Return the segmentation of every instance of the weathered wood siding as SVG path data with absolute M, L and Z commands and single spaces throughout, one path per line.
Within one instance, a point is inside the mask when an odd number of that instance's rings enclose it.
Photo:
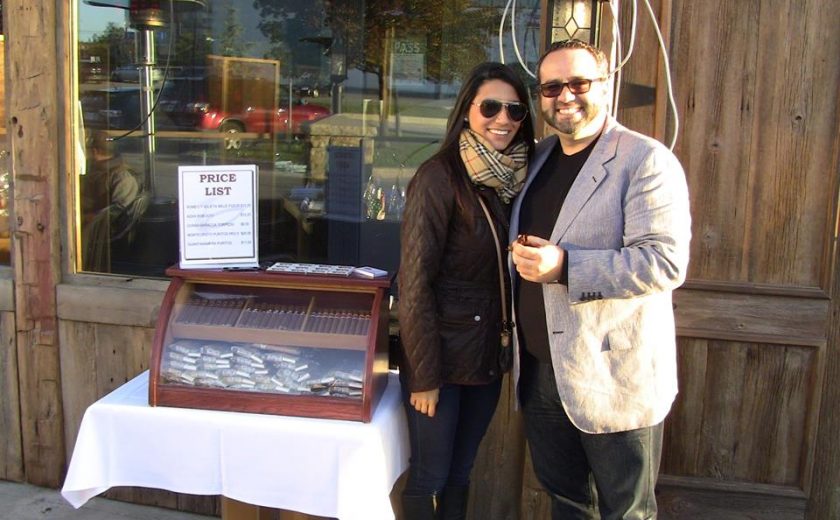
M 834 411 L 840 392 L 840 271 L 836 241 L 840 176 L 840 30 L 840 3 L 836 0 L 654 0 L 653 4 L 667 41 L 681 126 L 676 152 L 686 170 L 691 192 L 694 236 L 689 280 L 675 297 L 679 342 L 680 395 L 668 420 L 662 469 L 662 518 L 840 518 L 840 448 L 840 415 Z M 147 367 L 154 317 L 163 295 L 162 287 L 140 281 L 105 284 L 81 276 L 61 284 L 59 261 L 72 265 L 72 240 L 58 248 L 59 210 L 72 222 L 73 207 L 58 189 L 62 171 L 66 194 L 73 193 L 70 111 L 72 91 L 63 91 L 73 54 L 67 50 L 71 27 L 63 2 L 10 0 L 3 3 L 7 29 L 8 114 L 15 178 L 14 217 L 22 217 L 14 233 L 16 302 L 0 309 L 0 471 L 0 478 L 57 486 L 85 409 L 90 403 Z M 547 519 L 549 499 L 534 479 L 509 385 L 475 465 L 470 519 Z M 664 75 L 651 25 L 640 2 L 637 46 L 622 80 L 655 88 L 654 104 L 619 110 L 619 119 L 632 128 L 666 141 L 674 128 L 666 112 Z M 208 513 L 219 513 L 217 499 L 146 490 L 119 490 L 111 496 Z M 623 1 L 622 28 L 627 42 L 628 3 Z
M 0 480 L 22 481 L 24 477 L 19 403 L 20 399 L 18 382 L 13 284 L 10 278 L 0 280 Z M 9 168 L 8 154 L 9 146 L 6 128 L 6 85 L 5 34 L 0 40 L 0 170 Z M 10 241 L 7 234 L 0 238 L 4 243 L 4 255 L 8 260 Z M 9 230 L 0 229 L 0 232 Z
M 471 518 L 482 519 L 498 519 L 517 518 L 523 482 L 523 463 L 526 451 L 524 435 L 520 412 L 514 409 L 515 394 L 511 375 L 507 374 L 503 382 L 503 388 L 498 408 L 479 451 L 472 476 L 472 489 L 469 507 Z
M 20 481 L 24 480 L 22 443 L 21 438 L 17 368 L 17 357 L 15 341 L 14 313 L 3 309 L 0 313 L 0 479 L 5 480 Z
M 67 460 L 69 460 L 85 410 L 92 403 L 149 368 L 155 321 L 162 297 L 165 282 L 141 281 L 125 281 L 126 288 L 110 285 L 76 286 L 62 286 L 58 287 L 59 337 L 62 345 L 73 346 L 61 350 L 63 405 L 65 412 L 65 435 L 68 447 Z M 110 498 L 212 515 L 219 514 L 218 498 L 180 494 L 159 490 L 123 487 L 112 489 L 104 495 Z
M 833 237 L 837 223 L 838 170 L 838 86 L 840 82 L 840 34 L 836 29 L 840 6 L 837 1 L 709 1 L 665 0 L 653 3 L 659 13 L 670 13 L 668 45 L 681 127 L 676 152 L 686 170 L 692 199 L 693 237 L 689 280 L 675 297 L 679 342 L 680 394 L 667 421 L 661 480 L 669 491 L 684 486 L 682 498 L 665 500 L 665 518 L 690 518 L 698 507 L 720 512 L 722 496 L 732 500 L 732 515 L 749 514 L 764 518 L 803 518 L 814 489 L 813 478 L 822 464 L 815 453 L 818 432 L 829 415 L 823 387 L 830 388 L 825 362 L 837 358 L 836 332 L 838 291 L 831 286 L 838 267 Z M 625 79 L 657 87 L 657 104 L 620 111 L 620 118 L 630 126 L 664 140 L 674 128 L 668 117 L 664 126 L 663 74 L 652 66 L 657 49 L 645 29 L 636 37 L 643 42 L 625 71 Z M 830 518 L 825 509 L 813 510 L 808 518 Z M 775 499 L 780 507 L 772 516 L 763 516 Z
M 58 2 L 43 0 L 8 0 L 3 3 L 3 14 L 6 33 L 6 71 L 10 87 L 7 98 L 10 159 L 14 190 L 13 205 L 13 256 L 17 358 L 17 376 L 19 384 L 20 419 L 25 476 L 27 482 L 55 487 L 60 485 L 65 465 L 57 324 L 55 309 L 55 287 L 61 280 L 60 259 L 60 236 L 63 221 L 58 217 L 59 187 L 59 105 L 64 101 L 58 90 L 60 73 L 70 64 L 57 54 Z

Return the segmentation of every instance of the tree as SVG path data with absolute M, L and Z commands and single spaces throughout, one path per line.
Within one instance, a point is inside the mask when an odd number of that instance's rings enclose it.
M 331 32 L 332 43 L 326 37 L 323 42 L 325 56 L 334 51 L 345 53 L 346 69 L 354 68 L 381 76 L 391 56 L 392 49 L 386 49 L 385 42 L 406 39 L 422 40 L 426 55 L 426 67 L 427 79 L 446 82 L 462 77 L 475 65 L 477 56 L 486 55 L 488 41 L 500 18 L 500 9 L 496 7 L 475 7 L 473 0 L 338 0 L 323 0 L 304 3 L 273 0 L 252 0 L 261 17 L 259 28 L 273 44 L 287 50 L 299 40 L 292 32 L 294 26 L 314 36 L 320 31 Z M 342 49 L 331 48 L 331 44 L 342 45 Z M 293 54 L 298 57 L 298 47 Z
M 386 49 L 382 42 L 409 39 L 421 40 L 425 43 L 427 79 L 444 82 L 463 77 L 486 53 L 488 38 L 499 19 L 500 11 L 497 7 L 475 8 L 473 0 L 370 0 L 365 3 L 364 17 L 359 16 L 357 0 L 326 0 L 328 16 L 335 30 L 346 36 L 348 67 L 357 67 L 367 72 L 382 74 L 393 49 Z
M 316 69 L 320 64 L 320 49 L 313 47 L 310 39 L 322 26 L 323 10 L 319 1 L 297 2 L 291 7 L 275 0 L 253 0 L 253 7 L 258 10 L 260 17 L 258 28 L 271 44 L 270 49 L 264 54 L 265 58 L 277 59 L 281 62 L 282 74 L 287 77 L 298 75 L 295 65 L 305 64 Z
M 235 56 L 239 57 L 244 56 L 254 44 L 245 41 L 243 37 L 244 29 L 239 20 L 239 11 L 233 4 L 232 0 L 227 0 L 225 7 L 225 22 L 223 30 L 219 40 L 220 49 L 219 53 L 224 56 Z
M 177 36 L 174 45 L 174 51 L 170 63 L 173 66 L 194 66 L 204 64 L 206 55 L 212 54 L 212 49 L 211 42 L 200 33 L 191 31 L 181 31 Z
M 117 24 L 113 22 L 109 22 L 101 33 L 94 34 L 86 45 L 86 51 L 91 55 L 108 56 L 108 62 L 109 70 L 113 70 L 119 67 L 133 62 L 131 47 L 131 43 L 126 37 L 127 33 L 125 27 Z
M 346 45 L 347 68 L 356 68 L 378 76 L 379 96 L 383 103 L 380 116 L 383 129 L 392 110 L 393 87 L 392 80 L 395 49 L 403 45 L 417 45 L 423 55 L 425 77 L 419 79 L 445 83 L 462 79 L 474 65 L 486 55 L 492 31 L 500 18 L 500 9 L 496 7 L 475 7 L 473 0 L 369 0 L 365 2 L 364 16 L 360 16 L 358 0 L 324 0 L 327 18 L 334 34 L 343 39 Z

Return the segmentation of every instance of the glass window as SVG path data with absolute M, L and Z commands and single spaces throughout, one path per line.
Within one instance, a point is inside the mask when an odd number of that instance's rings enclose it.
M 501 42 L 505 62 L 516 65 L 518 53 L 532 71 L 537 60 L 540 16 L 538 0 L 518 1 L 512 13 L 506 0 L 310 0 L 176 0 L 171 3 L 152 0 L 77 0 L 79 96 L 86 144 L 86 172 L 79 180 L 79 230 L 80 270 L 154 276 L 178 261 L 177 166 L 255 163 L 259 166 L 259 253 L 261 262 L 285 261 L 367 265 L 395 271 L 399 255 L 399 227 L 406 186 L 417 167 L 437 149 L 463 77 L 481 60 L 500 61 L 499 25 L 504 20 Z M 522 67 L 515 65 L 530 85 L 534 83 Z

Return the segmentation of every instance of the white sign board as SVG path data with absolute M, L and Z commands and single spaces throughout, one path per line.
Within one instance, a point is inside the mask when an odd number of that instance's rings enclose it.
M 257 233 L 258 169 L 256 165 L 227 165 L 223 166 L 178 166 L 180 249 L 180 268 L 256 267 L 258 263 Z
M 407 39 L 394 41 L 392 57 L 392 75 L 394 79 L 414 81 L 424 81 L 426 74 L 426 54 L 425 43 L 419 40 Z

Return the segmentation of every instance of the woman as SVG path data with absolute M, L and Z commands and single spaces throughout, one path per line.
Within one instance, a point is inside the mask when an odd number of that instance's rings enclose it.
M 439 152 L 421 165 L 408 187 L 401 231 L 400 297 L 399 314 L 403 354 L 399 370 L 409 427 L 411 455 L 408 481 L 402 497 L 405 520 L 441 518 L 446 519 L 465 518 L 470 474 L 478 447 L 496 408 L 500 392 L 502 375 L 498 362 L 503 317 L 501 308 L 499 270 L 495 240 L 478 198 L 484 199 L 503 247 L 506 242 L 510 203 L 522 186 L 534 144 L 533 122 L 528 110 L 527 88 L 509 67 L 498 63 L 483 63 L 474 69 L 464 83 L 448 121 L 445 138 Z

